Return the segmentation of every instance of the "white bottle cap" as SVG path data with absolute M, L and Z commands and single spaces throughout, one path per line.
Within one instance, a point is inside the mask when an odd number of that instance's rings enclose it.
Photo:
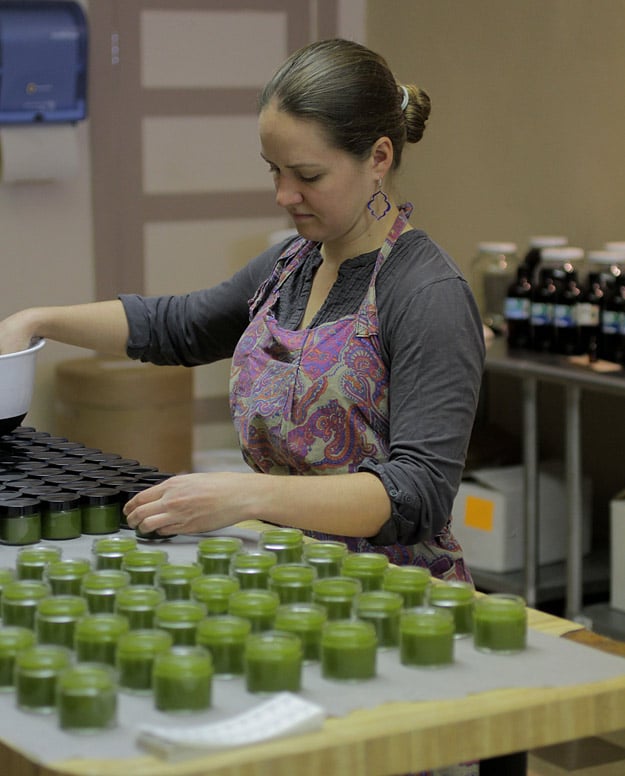
M 517 250 L 517 244 L 513 242 L 492 242 L 488 241 L 478 243 L 478 249 L 480 252 L 489 253 L 514 254 Z
M 612 251 L 625 251 L 625 241 L 612 241 L 604 243 L 605 250 Z
M 570 246 L 560 247 L 546 248 L 541 251 L 541 258 L 543 262 L 572 262 L 582 260 L 584 257 L 584 252 L 582 248 Z
M 625 243 L 620 250 L 595 250 L 587 252 L 587 261 L 599 264 L 612 265 L 621 262 L 625 262 Z
M 540 235 L 538 236 L 533 236 L 529 238 L 529 246 L 532 248 L 539 248 L 562 247 L 568 245 L 568 239 L 564 236 L 560 236 Z

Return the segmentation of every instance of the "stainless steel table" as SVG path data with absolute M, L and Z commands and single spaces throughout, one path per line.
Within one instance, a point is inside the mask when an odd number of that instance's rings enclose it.
M 523 453 L 524 488 L 526 495 L 524 510 L 525 538 L 524 595 L 529 605 L 534 606 L 537 600 L 538 566 L 538 414 L 537 404 L 538 386 L 541 382 L 561 385 L 565 393 L 565 469 L 568 524 L 568 549 L 566 561 L 566 590 L 565 594 L 566 614 L 567 619 L 582 619 L 582 570 L 583 554 L 582 531 L 582 495 L 581 400 L 582 390 L 625 397 L 625 371 L 601 373 L 584 366 L 571 363 L 566 357 L 529 351 L 509 351 L 504 340 L 496 339 L 487 347 L 486 372 L 518 378 L 522 384 Z

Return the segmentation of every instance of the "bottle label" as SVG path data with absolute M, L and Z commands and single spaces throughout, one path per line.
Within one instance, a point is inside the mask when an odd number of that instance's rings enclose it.
M 619 313 L 615 311 L 605 310 L 602 319 L 601 329 L 604 334 L 617 334 L 619 331 Z
M 558 328 L 572 328 L 577 325 L 576 316 L 576 306 L 570 305 L 556 304 L 554 312 L 554 325 Z
M 600 306 L 586 302 L 582 302 L 577 305 L 577 319 L 578 325 L 588 327 L 595 327 L 599 325 L 600 321 Z
M 554 305 L 550 303 L 536 302 L 531 303 L 531 323 L 535 326 L 547 326 L 553 324 L 554 309 Z
M 531 309 L 531 303 L 529 299 L 523 298 L 508 297 L 505 299 L 504 316 L 507 320 L 529 320 Z

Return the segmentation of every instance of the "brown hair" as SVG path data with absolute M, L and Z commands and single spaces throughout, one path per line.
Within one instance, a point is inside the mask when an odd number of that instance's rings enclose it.
M 393 168 L 399 167 L 404 143 L 417 143 L 422 137 L 430 111 L 430 100 L 427 94 L 416 85 L 405 85 L 409 101 L 403 111 L 404 91 L 391 72 L 384 58 L 362 45 L 345 39 L 331 39 L 313 43 L 295 52 L 284 62 L 261 92 L 258 103 L 261 112 L 274 97 L 279 109 L 299 118 L 314 120 L 325 128 L 331 144 L 363 160 L 374 143 L 382 136 L 390 137 L 394 152 Z

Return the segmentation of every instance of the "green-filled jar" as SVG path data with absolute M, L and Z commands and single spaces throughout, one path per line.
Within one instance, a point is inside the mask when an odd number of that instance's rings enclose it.
M 40 503 L 38 499 L 15 496 L 15 498 L 0 501 L 0 543 L 11 545 L 27 545 L 37 543 L 41 538 L 41 526 Z
M 389 560 L 387 556 L 380 553 L 369 552 L 349 553 L 344 559 L 341 566 L 341 575 L 358 579 L 361 583 L 363 591 L 378 590 L 382 589 L 384 575 L 389 565 Z
M 342 561 L 349 552 L 347 545 L 343 542 L 327 540 L 329 541 L 310 542 L 303 545 L 303 561 L 317 569 L 316 570 L 318 578 L 340 576 Z
M 41 538 L 49 540 L 65 540 L 80 537 L 82 530 L 82 512 L 79 494 L 68 492 L 59 492 L 39 496 L 41 517 Z
M 400 662 L 404 665 L 430 668 L 452 664 L 454 657 L 454 621 L 452 612 L 448 609 L 431 607 L 418 607 L 403 612 L 400 618 Z
M 265 590 L 246 589 L 232 593 L 229 599 L 229 614 L 247 619 L 250 623 L 252 632 L 259 632 L 272 629 L 274 625 L 275 615 L 280 602 L 279 598 L 275 592 Z
M 156 570 L 159 566 L 168 562 L 168 553 L 164 550 L 156 548 L 149 549 L 138 549 L 130 550 L 124 554 L 122 561 L 122 569 L 130 575 L 131 584 L 136 585 L 153 585 L 155 581 Z
M 265 550 L 256 550 L 248 552 L 237 552 L 232 557 L 230 572 L 239 582 L 241 590 L 250 589 L 267 589 L 269 578 L 269 570 L 277 564 L 277 555 L 271 551 Z
M 86 600 L 79 596 L 72 596 L 60 595 L 43 598 L 37 604 L 35 616 L 35 631 L 38 643 L 43 644 L 53 644 L 73 649 L 76 623 L 88 613 Z
M 79 662 L 94 662 L 103 663 L 114 667 L 116 663 L 117 644 L 120 637 L 129 630 L 128 621 L 120 615 L 112 614 L 94 614 L 88 615 L 77 622 L 75 630 L 75 649 L 76 657 Z
M 115 673 L 110 667 L 102 664 L 83 663 L 63 670 L 58 676 L 57 691 L 57 705 L 59 725 L 61 729 L 76 733 L 93 733 L 115 727 L 117 723 L 117 691 Z
M 35 633 L 30 629 L 17 626 L 5 626 L 0 629 L 0 692 L 14 691 L 14 675 L 15 659 L 18 653 L 35 645 Z
M 150 694 L 152 690 L 152 676 L 154 662 L 156 655 L 169 650 L 173 645 L 173 639 L 171 633 L 158 629 L 134 630 L 121 635 L 118 641 L 116 659 L 119 687 L 123 690 L 135 694 Z
M 41 713 L 53 713 L 56 709 L 56 698 L 57 682 L 60 672 L 71 664 L 71 652 L 64 647 L 48 645 L 37 645 L 17 653 L 15 660 L 15 685 L 17 705 L 19 709 Z
M 48 563 L 59 560 L 62 554 L 60 548 L 45 546 L 38 546 L 36 547 L 25 547 L 19 550 L 16 559 L 16 575 L 19 580 L 42 580 Z
M 247 637 L 251 631 L 251 623 L 245 618 L 224 614 L 206 618 L 199 623 L 196 636 L 198 644 L 208 649 L 212 657 L 215 675 L 225 678 L 230 678 L 244 674 L 244 650 Z
M 277 593 L 282 603 L 311 602 L 313 583 L 316 578 L 316 572 L 313 567 L 303 563 L 286 563 L 272 567 L 269 572 L 269 589 Z
M 233 577 L 219 574 L 212 574 L 205 576 L 201 576 L 195 579 L 191 583 L 191 596 L 193 600 L 197 600 L 205 605 L 208 616 L 220 615 L 228 613 L 228 608 L 230 595 L 240 589 L 238 580 Z
M 121 518 L 120 493 L 116 488 L 97 487 L 80 491 L 82 514 L 82 534 L 109 534 L 119 531 Z
M 166 601 L 156 606 L 154 624 L 155 628 L 162 629 L 172 634 L 174 646 L 192 646 L 196 644 L 196 633 L 199 622 L 207 616 L 205 606 L 197 601 L 182 601 Z
M 2 594 L 5 585 L 15 580 L 15 569 L 12 567 L 0 567 L 0 606 L 1 608 Z
M 127 618 L 130 631 L 150 629 L 154 628 L 155 611 L 157 606 L 166 600 L 164 590 L 150 586 L 136 585 L 129 585 L 118 590 L 115 600 L 114 612 Z
M 301 641 L 296 634 L 279 631 L 265 631 L 261 633 L 252 633 L 247 638 L 244 656 L 246 686 L 248 693 L 298 692 L 301 688 L 302 656 Z
M 432 606 L 449 609 L 454 617 L 455 638 L 468 637 L 473 631 L 473 613 L 475 601 L 475 591 L 472 585 L 462 581 L 453 580 L 448 582 L 432 585 L 428 594 L 428 603 Z
M 267 529 L 261 532 L 258 544 L 259 549 L 276 553 L 278 564 L 289 563 L 297 563 L 301 561 L 304 535 L 302 531 L 296 528 L 282 527 L 276 527 Z
M 305 663 L 316 662 L 320 657 L 320 650 L 321 634 L 327 619 L 326 608 L 319 604 L 303 602 L 279 605 L 276 615 L 274 625 L 275 629 L 296 634 L 301 639 L 303 659 Z
M 210 654 L 204 647 L 198 646 L 179 647 L 155 655 L 153 675 L 153 689 L 155 706 L 158 710 L 169 713 L 186 713 L 207 710 L 212 704 L 212 684 L 213 668 Z
M 378 647 L 385 649 L 398 646 L 399 640 L 399 628 L 400 616 L 403 606 L 403 599 L 400 594 L 382 590 L 364 592 L 357 597 L 355 603 L 355 613 L 358 619 L 371 623 L 375 629 Z
M 88 560 L 80 558 L 71 558 L 52 561 L 46 566 L 44 574 L 44 580 L 49 584 L 53 595 L 81 595 L 82 589 L 82 581 L 85 575 L 91 571 L 91 566 Z
M 236 553 L 242 551 L 243 545 L 243 541 L 237 537 L 227 537 L 216 536 L 204 538 L 198 542 L 197 553 L 197 560 L 201 567 L 204 575 L 228 575 L 232 556 Z
M 130 577 L 128 573 L 115 569 L 89 571 L 82 579 L 81 595 L 87 600 L 88 607 L 90 614 L 107 613 L 114 613 L 116 598 L 119 591 L 130 584 Z
M 359 579 L 339 576 L 340 577 L 328 577 L 316 580 L 313 584 L 313 601 L 324 606 L 329 620 L 336 620 L 349 619 L 352 615 L 355 596 L 363 590 Z
M 159 566 L 155 575 L 155 585 L 164 591 L 167 600 L 191 600 L 191 584 L 193 580 L 201 576 L 202 572 L 201 567 L 197 564 L 180 564 L 166 563 Z
M 124 555 L 128 552 L 137 548 L 137 540 L 135 536 L 106 536 L 95 539 L 92 545 L 92 552 L 94 559 L 94 567 L 97 569 L 121 569 Z
M 517 595 L 494 593 L 476 599 L 473 613 L 474 619 L 474 644 L 476 649 L 483 652 L 505 654 L 512 654 L 522 651 L 526 648 L 527 634 L 527 611 L 524 599 Z
M 4 626 L 13 625 L 34 629 L 36 607 L 39 600 L 51 594 L 48 584 L 40 580 L 16 580 L 4 586 L 2 601 L 2 617 Z
M 416 566 L 389 566 L 385 572 L 383 582 L 383 589 L 402 595 L 405 609 L 412 608 L 424 605 L 427 599 L 427 595 L 431 582 L 431 573 L 428 568 Z
M 370 623 L 356 620 L 337 620 L 326 623 L 322 632 L 321 641 L 321 666 L 322 676 L 327 679 L 357 681 L 370 679 L 375 677 L 376 673 L 377 646 L 375 629 Z

